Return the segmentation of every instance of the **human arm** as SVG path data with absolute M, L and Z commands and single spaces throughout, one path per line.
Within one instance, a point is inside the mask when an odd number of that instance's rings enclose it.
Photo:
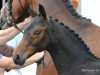
M 0 60 L 0 68 L 4 68 L 9 70 L 12 69 L 21 68 L 29 65 L 36 62 L 44 56 L 44 52 L 45 51 L 41 52 L 35 54 L 25 61 L 25 64 L 22 66 L 21 66 L 14 64 L 13 59 L 10 57 L 11 58 L 3 56 Z
M 1 45 L 9 41 L 15 37 L 16 35 L 20 33 L 20 31 L 13 26 L 4 30 L 0 30 L 0 45 Z M 17 23 L 17 27 L 21 30 L 23 30 L 27 24 L 31 21 L 31 18 L 30 18 L 26 20 L 25 21 L 18 24 Z

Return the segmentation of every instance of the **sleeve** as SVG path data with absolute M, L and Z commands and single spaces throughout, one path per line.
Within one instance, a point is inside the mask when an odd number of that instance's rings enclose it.
M 0 60 L 3 56 L 2 53 L 1 55 L 0 53 Z

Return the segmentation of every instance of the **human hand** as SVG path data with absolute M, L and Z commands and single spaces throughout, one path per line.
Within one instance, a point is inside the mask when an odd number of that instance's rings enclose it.
M 32 60 L 33 64 L 34 63 L 38 61 L 42 58 L 44 57 L 45 53 L 43 50 L 42 52 L 38 52 L 30 57 L 31 58 L 27 59 L 27 61 Z
M 45 53 L 44 51 L 40 52 L 39 52 L 33 55 L 29 58 L 27 59 L 22 67 L 28 66 L 29 65 L 33 63 L 35 63 L 44 57 Z
M 25 28 L 28 24 L 30 21 L 31 23 L 32 17 L 29 17 L 27 18 L 22 22 L 18 24 L 17 23 L 18 28 L 22 30 L 25 29 Z
M 27 25 L 30 21 L 31 23 L 32 18 L 33 17 L 29 17 L 24 20 L 24 21 Z

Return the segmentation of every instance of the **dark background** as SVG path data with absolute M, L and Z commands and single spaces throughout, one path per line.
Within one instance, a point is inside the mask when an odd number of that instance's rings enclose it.
M 0 10 L 2 7 L 2 0 L 0 0 Z
M 2 7 L 2 0 L 0 0 L 0 10 Z M 6 1 L 7 3 L 7 0 Z

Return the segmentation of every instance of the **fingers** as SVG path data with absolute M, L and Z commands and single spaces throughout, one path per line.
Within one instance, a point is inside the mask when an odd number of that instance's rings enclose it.
M 39 60 L 44 57 L 45 53 L 44 51 L 40 52 L 39 52 L 30 57 L 29 59 L 32 59 L 33 62 L 37 62 Z
M 45 52 L 43 51 L 41 52 L 39 52 L 35 54 L 38 58 L 40 58 L 44 56 Z
M 31 22 L 32 18 L 30 17 L 27 18 L 23 21 L 27 24 Z

